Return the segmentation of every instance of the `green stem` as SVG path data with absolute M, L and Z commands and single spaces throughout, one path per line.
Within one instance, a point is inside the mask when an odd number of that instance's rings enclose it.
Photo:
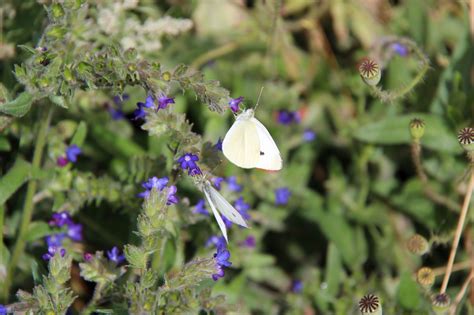
M 3 288 L 3 295 L 2 297 L 5 302 L 8 298 L 9 292 L 18 262 L 24 251 L 26 245 L 25 242 L 25 238 L 32 216 L 34 208 L 33 198 L 36 192 L 37 184 L 37 180 L 31 179 L 28 184 L 19 231 L 12 255 L 8 265 L 7 274 Z M 33 155 L 32 166 L 33 171 L 37 171 L 41 165 L 41 160 L 46 141 L 48 130 L 54 107 L 49 104 L 47 109 L 40 107 L 41 117 L 39 130 Z

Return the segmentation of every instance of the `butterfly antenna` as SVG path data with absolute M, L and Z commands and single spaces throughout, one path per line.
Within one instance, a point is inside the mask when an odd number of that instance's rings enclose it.
M 264 88 L 264 86 L 262 86 L 258 97 L 256 105 L 254 110 L 256 110 L 259 104 L 260 99 Z

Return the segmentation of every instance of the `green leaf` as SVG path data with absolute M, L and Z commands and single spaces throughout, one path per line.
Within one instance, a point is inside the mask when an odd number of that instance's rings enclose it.
M 70 144 L 72 145 L 74 144 L 80 147 L 82 146 L 86 138 L 87 134 L 87 126 L 85 122 L 83 121 L 81 121 L 76 129 L 76 130 L 73 136 Z
M 26 241 L 29 242 L 37 240 L 47 235 L 49 235 L 53 232 L 51 228 L 46 222 L 40 221 L 34 221 L 32 222 L 31 222 L 28 228 L 25 238 Z
M 361 141 L 375 144 L 384 145 L 407 144 L 411 143 L 411 138 L 409 130 L 409 123 L 414 118 L 419 118 L 424 120 L 426 125 L 425 130 L 425 134 L 421 140 L 422 145 L 433 150 L 449 152 L 450 153 L 463 153 L 456 139 L 456 134 L 449 130 L 445 123 L 438 115 L 415 113 L 413 114 L 405 115 L 387 118 L 377 122 L 360 127 L 354 133 L 355 138 Z
M 327 285 L 327 293 L 332 296 L 336 295 L 339 290 L 339 287 L 341 279 L 344 274 L 344 272 L 339 252 L 336 246 L 332 243 L 330 243 L 328 248 L 327 261 L 327 266 L 326 273 L 325 277 Z
M 414 281 L 409 273 L 406 272 L 402 274 L 398 290 L 397 298 L 401 306 L 406 309 L 410 310 L 414 310 L 420 305 L 421 299 L 420 291 L 416 282 Z
M 0 136 L 0 151 L 2 151 L 6 152 L 10 151 L 11 147 L 11 146 L 7 138 L 2 136 Z
M 49 96 L 50 101 L 55 104 L 63 108 L 68 108 L 68 105 L 66 99 L 64 97 L 56 95 L 53 95 Z
M 25 115 L 29 110 L 34 99 L 33 95 L 28 92 L 22 92 L 17 98 L 9 102 L 4 103 L 0 105 L 0 112 L 16 117 L 21 117 Z
M 23 183 L 27 181 L 30 176 L 31 172 L 31 164 L 27 162 L 20 158 L 18 158 L 16 162 L 13 166 L 0 180 L 0 204 L 5 203 L 11 196 L 14 193 L 20 188 Z

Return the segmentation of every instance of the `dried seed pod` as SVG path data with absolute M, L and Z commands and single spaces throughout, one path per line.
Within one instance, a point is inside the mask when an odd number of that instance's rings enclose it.
M 421 285 L 426 288 L 430 288 L 434 283 L 435 279 L 435 275 L 432 269 L 428 267 L 421 267 L 417 272 L 416 279 L 417 277 L 417 282 Z
M 466 152 L 470 152 L 474 151 L 474 128 L 468 127 L 461 129 L 458 134 L 458 140 L 461 145 Z
M 410 126 L 410 133 L 413 140 L 419 140 L 423 137 L 425 129 L 425 124 L 423 120 L 418 118 L 413 118 L 415 119 L 412 119 L 409 126 Z
M 436 294 L 432 296 L 432 308 L 435 314 L 440 315 L 444 315 L 448 313 L 451 302 L 450 297 L 445 293 L 439 293 L 441 294 Z
M 359 309 L 362 315 L 382 315 L 382 307 L 381 303 L 379 299 L 376 295 L 372 294 L 366 294 L 359 302 Z
M 361 77 L 365 83 L 371 86 L 375 86 L 376 85 L 380 82 L 381 78 L 381 72 L 379 64 L 374 60 L 369 58 L 364 58 L 366 59 L 363 59 L 358 68 Z
M 427 240 L 422 236 L 418 234 L 415 234 L 409 238 L 406 245 L 407 245 L 408 250 L 412 253 L 420 256 L 425 254 L 429 251 L 430 247 L 430 246 Z

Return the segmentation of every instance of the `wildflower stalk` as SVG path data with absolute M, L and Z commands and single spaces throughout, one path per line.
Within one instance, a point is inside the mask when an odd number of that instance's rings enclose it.
M 468 211 L 472 194 L 474 187 L 474 170 L 471 170 L 471 174 L 468 186 L 462 207 L 461 212 L 459 216 L 458 222 L 449 258 L 448 260 L 446 272 L 444 277 L 440 291 L 441 294 L 445 293 L 446 291 L 450 276 L 451 275 L 455 257 L 459 243 L 465 221 Z
M 33 199 L 35 195 L 37 186 L 37 180 L 31 179 L 28 183 L 24 206 L 22 212 L 22 217 L 17 238 L 11 258 L 9 262 L 5 282 L 3 286 L 3 300 L 7 300 L 12 282 L 15 270 L 26 245 L 25 242 L 25 238 L 32 216 L 34 208 Z M 39 110 L 41 114 L 40 121 L 40 125 L 33 155 L 32 166 L 33 170 L 38 170 L 41 165 L 41 160 L 46 141 L 47 134 L 54 107 L 55 106 L 49 105 L 40 106 Z
M 450 309 L 450 315 L 455 315 L 457 310 L 458 305 L 460 304 L 468 288 L 470 283 L 474 277 L 474 271 L 471 271 L 470 273 L 464 282 L 453 303 Z
M 421 146 L 419 141 L 413 140 L 411 144 L 411 155 L 413 164 L 414 164 L 417 175 L 423 185 L 423 190 L 426 196 L 435 203 L 445 207 L 451 211 L 458 212 L 458 204 L 434 191 L 430 185 L 429 186 L 429 181 L 427 176 L 422 165 L 421 158 Z

